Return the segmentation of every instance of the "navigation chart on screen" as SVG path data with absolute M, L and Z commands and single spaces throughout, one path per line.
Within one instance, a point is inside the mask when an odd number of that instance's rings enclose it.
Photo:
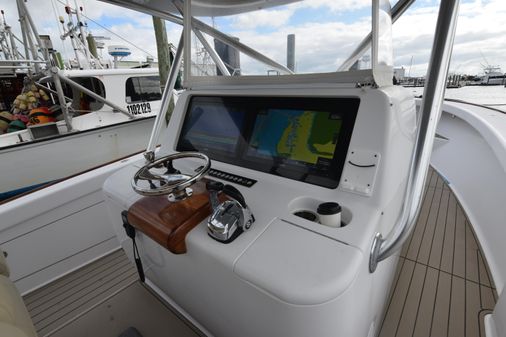
M 321 111 L 312 111 L 280 109 L 268 109 L 264 113 L 258 114 L 252 136 L 250 142 L 249 155 L 254 155 L 279 157 L 311 164 L 315 164 L 322 158 L 330 160 L 333 156 L 342 124 L 342 120 L 339 115 Z

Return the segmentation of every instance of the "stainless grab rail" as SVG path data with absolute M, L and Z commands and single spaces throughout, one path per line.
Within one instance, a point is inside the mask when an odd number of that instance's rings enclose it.
M 416 140 L 412 156 L 402 212 L 395 225 L 384 239 L 380 232 L 375 235 L 371 249 L 369 264 L 369 272 L 375 272 L 378 262 L 387 258 L 399 249 L 408 237 L 416 222 L 421 206 L 423 189 L 429 165 L 437 124 L 440 118 L 447 77 L 457 22 L 459 0 L 447 0 L 441 1 L 427 77 L 427 81 L 422 100 Z

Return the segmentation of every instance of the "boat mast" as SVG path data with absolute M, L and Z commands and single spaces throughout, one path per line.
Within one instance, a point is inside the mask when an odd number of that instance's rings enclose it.
M 23 0 L 17 0 L 18 11 L 19 15 L 19 20 L 21 28 L 23 39 L 23 43 L 25 47 L 25 52 L 27 59 L 31 59 L 34 61 L 38 60 L 38 55 L 37 50 L 32 40 L 29 28 L 27 21 L 28 14 L 26 13 L 26 9 L 24 5 Z M 41 69 L 39 64 L 35 61 L 33 64 L 36 73 L 40 72 Z M 31 68 L 32 63 L 28 61 L 28 64 Z M 29 74 L 32 72 L 29 68 Z M 31 52 L 31 57 L 29 56 Z
M 79 28 L 80 34 L 79 39 L 82 44 L 84 47 L 84 52 L 88 63 L 91 63 L 91 59 L 86 38 L 83 21 L 82 23 L 80 12 L 82 11 L 82 7 L 78 7 L 77 0 L 74 1 L 75 5 L 75 12 L 77 20 L 77 25 Z
M 85 24 L 82 20 L 82 14 L 83 8 L 78 6 L 76 1 L 75 4 L 76 8 L 74 10 L 68 3 L 65 6 L 65 11 L 68 16 L 68 22 L 65 26 L 65 20 L 60 16 L 60 22 L 63 27 L 63 33 L 60 37 L 63 41 L 69 36 L 74 51 L 78 69 L 98 68 L 103 69 L 100 61 L 90 49 L 88 42 L 88 38 L 86 35 Z M 77 22 L 74 22 L 73 14 L 74 16 L 75 14 Z M 91 34 L 89 39 L 92 39 Z
M 78 46 L 74 37 L 74 30 L 72 16 L 72 9 L 71 9 L 68 1 L 67 0 L 67 5 L 65 6 L 65 10 L 68 16 L 68 18 L 69 22 L 67 23 L 68 29 L 67 31 L 65 28 L 64 21 L 62 17 L 61 17 L 60 21 L 63 27 L 64 34 L 60 37 L 63 40 L 65 40 L 67 36 L 70 37 L 71 44 L 74 51 L 78 68 L 83 69 L 83 65 L 81 63 Z
M 0 47 L 3 53 L 6 60 L 13 60 L 18 59 L 19 53 L 16 46 L 14 33 L 12 33 L 11 26 L 8 25 L 5 18 L 5 14 L 3 10 L 0 11 L 2 16 L 2 20 L 0 28 Z

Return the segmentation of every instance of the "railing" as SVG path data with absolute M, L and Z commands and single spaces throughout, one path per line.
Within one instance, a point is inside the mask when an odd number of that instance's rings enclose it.
M 353 52 L 342 64 L 337 71 L 348 71 L 353 64 L 371 47 L 372 37 L 372 33 L 369 33 L 356 48 Z M 403 14 L 416 0 L 399 0 L 394 6 L 391 11 L 392 23 L 395 23 Z
M 371 273 L 375 271 L 379 262 L 387 258 L 400 249 L 412 231 L 419 213 L 422 201 L 422 194 L 431 155 L 437 124 L 440 117 L 446 86 L 446 82 L 457 22 L 459 0 L 441 1 L 427 77 L 427 84 L 425 88 L 420 109 L 420 114 L 416 139 L 411 161 L 408 179 L 406 185 L 405 198 L 400 217 L 388 235 L 384 239 L 381 233 L 377 233 L 373 241 L 370 254 L 369 269 Z

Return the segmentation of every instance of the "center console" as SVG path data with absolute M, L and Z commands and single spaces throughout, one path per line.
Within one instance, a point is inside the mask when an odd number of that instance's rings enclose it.
M 141 162 L 118 171 L 105 182 L 104 191 L 112 223 L 125 251 L 134 262 L 132 244 L 123 227 L 121 213 L 131 211 L 140 203 L 146 209 L 155 204 L 170 208 L 170 219 L 179 212 L 187 211 L 197 197 L 200 215 L 183 237 L 184 250 L 173 252 L 151 236 L 148 230 L 137 227 L 137 243 L 147 283 L 175 306 L 206 334 L 219 336 L 367 336 L 375 331 L 395 266 L 394 258 L 381 264 L 373 275 L 368 272 L 369 251 L 375 232 L 388 232 L 400 211 L 415 131 L 415 102 L 403 88 L 391 87 L 377 89 L 313 84 L 306 87 L 288 85 L 261 89 L 249 88 L 193 89 L 182 94 L 165 133 L 157 157 L 188 151 L 203 153 L 211 159 L 211 168 L 184 201 L 138 195 L 131 187 L 131 179 L 146 163 Z M 189 158 L 174 165 L 174 169 L 191 177 L 202 169 L 195 160 Z M 233 238 L 221 235 L 224 222 L 232 227 L 242 215 L 249 224 Z M 153 207 L 155 213 L 139 217 L 144 223 L 155 217 L 163 228 L 164 215 Z

